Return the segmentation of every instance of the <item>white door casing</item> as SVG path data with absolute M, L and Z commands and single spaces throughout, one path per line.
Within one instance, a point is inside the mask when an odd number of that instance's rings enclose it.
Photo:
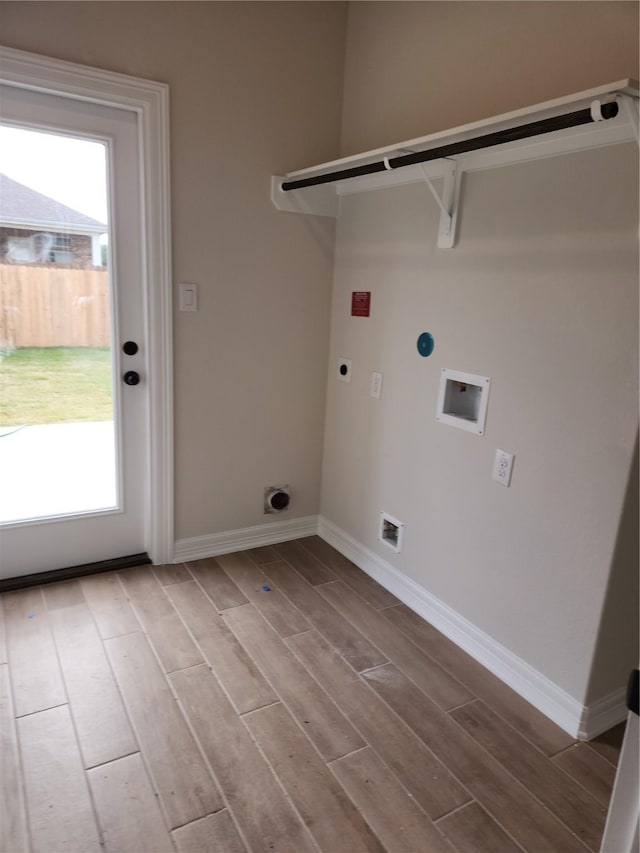
M 144 394 L 124 399 L 129 408 L 137 409 L 138 445 L 134 453 L 142 455 L 140 469 L 146 473 L 133 488 L 129 504 L 137 503 L 141 514 L 132 520 L 138 531 L 133 537 L 157 564 L 169 562 L 173 559 L 173 470 L 171 304 L 168 139 L 168 89 L 166 85 L 38 56 L 3 47 L 0 51 L 0 82 L 9 96 L 4 99 L 10 113 L 12 100 L 50 108 L 56 104 L 82 102 L 81 111 L 124 127 L 129 136 L 139 177 L 129 179 L 132 184 L 138 183 L 133 206 L 140 238 L 140 247 L 132 246 L 133 256 L 128 258 L 129 268 L 139 270 L 141 299 L 132 321 L 142 325 L 142 337 L 145 342 Z M 17 525 L 3 530 L 4 544 L 0 543 L 0 578 L 31 573 L 28 563 L 22 564 L 19 555 L 22 543 L 38 535 L 38 527 Z M 71 558 L 73 530 L 66 522 L 48 522 L 46 534 L 52 553 L 51 561 L 38 564 L 37 569 L 43 571 L 93 559 Z M 113 346 L 118 349 L 128 333 L 125 319 L 119 335 L 114 334 Z M 89 525 L 82 538 L 90 540 L 93 532 Z M 99 557 L 103 559 L 122 555 L 123 551 Z M 113 392 L 123 396 L 123 387 L 116 387 Z M 127 395 L 140 389 L 124 388 Z
M 637 669 L 631 674 L 627 691 L 627 706 L 629 710 L 626 727 L 601 846 L 600 853 L 640 853 L 640 720 L 638 714 L 638 694 Z

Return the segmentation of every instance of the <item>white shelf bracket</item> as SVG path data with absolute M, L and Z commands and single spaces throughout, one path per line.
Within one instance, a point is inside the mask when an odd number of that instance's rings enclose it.
M 427 185 L 441 211 L 437 242 L 438 248 L 452 248 L 455 243 L 455 237 L 460 187 L 461 173 L 455 161 L 448 161 L 451 167 L 443 176 L 442 198 L 438 193 L 429 175 L 425 164 L 420 165 Z
M 637 98 L 633 98 L 626 95 L 618 95 L 617 100 L 622 113 L 625 117 L 635 136 L 635 141 L 640 145 L 640 105 Z

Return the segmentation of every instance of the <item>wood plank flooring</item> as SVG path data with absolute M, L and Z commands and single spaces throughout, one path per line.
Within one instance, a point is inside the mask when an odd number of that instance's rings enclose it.
M 598 853 L 624 727 L 619 726 L 589 744 L 580 745 L 317 536 L 176 566 L 142 567 L 3 594 L 0 603 L 0 853 L 165 853 Z

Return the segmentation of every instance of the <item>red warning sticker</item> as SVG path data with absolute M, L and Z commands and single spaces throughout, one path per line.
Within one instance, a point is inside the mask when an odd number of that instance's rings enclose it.
M 352 292 L 351 309 L 351 316 L 360 317 L 370 317 L 371 292 L 357 291 Z

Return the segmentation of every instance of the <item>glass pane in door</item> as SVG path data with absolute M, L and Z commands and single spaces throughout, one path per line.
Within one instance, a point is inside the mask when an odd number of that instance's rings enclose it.
M 0 124 L 0 524 L 114 509 L 117 505 L 111 339 L 111 306 L 108 261 L 107 157 L 105 145 L 101 142 Z

